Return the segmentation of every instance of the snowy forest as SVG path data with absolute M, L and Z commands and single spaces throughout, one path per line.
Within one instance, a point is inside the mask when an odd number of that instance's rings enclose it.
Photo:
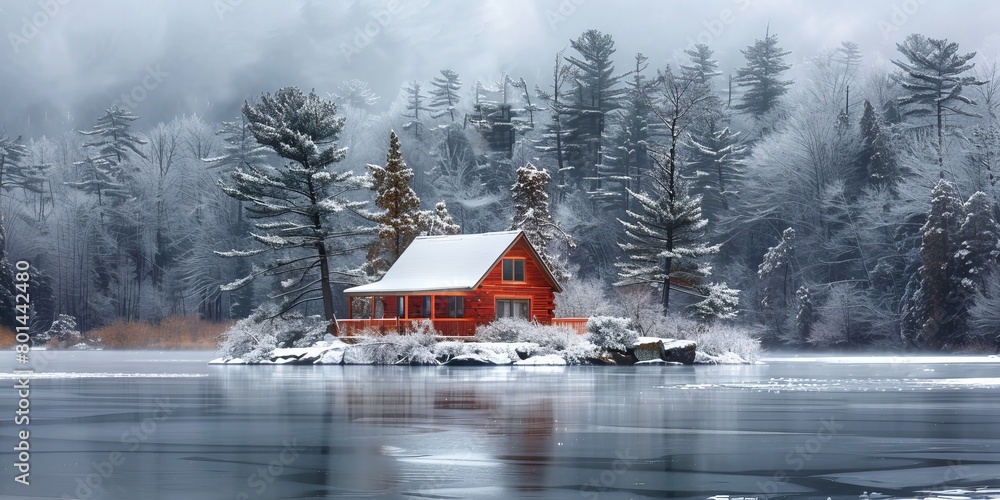
M 551 50 L 551 69 L 540 76 L 509 74 L 473 81 L 446 67 L 412 75 L 397 96 L 378 96 L 365 81 L 350 78 L 326 89 L 268 88 L 247 96 L 240 114 L 220 124 L 189 114 L 139 130 L 135 109 L 111 103 L 85 127 L 29 138 L 14 130 L 0 131 L 0 311 L 14 310 L 15 261 L 30 262 L 31 332 L 45 332 L 60 313 L 74 317 L 83 332 L 117 321 L 150 322 L 191 315 L 218 322 L 246 317 L 259 307 L 344 318 L 347 304 L 340 290 L 378 279 L 415 236 L 523 229 L 563 284 L 561 304 L 614 303 L 704 322 L 728 322 L 752 329 L 766 346 L 951 350 L 1000 348 L 1000 192 L 994 158 L 1000 163 L 1000 66 L 933 34 L 901 36 L 890 64 L 869 63 L 859 45 L 848 41 L 817 54 L 793 82 L 791 53 L 773 26 L 742 49 L 742 65 L 721 68 L 710 45 L 694 44 L 681 65 L 656 67 L 643 55 L 616 52 L 614 34 L 591 30 Z M 11 328 L 14 318 L 7 313 L 0 322 Z

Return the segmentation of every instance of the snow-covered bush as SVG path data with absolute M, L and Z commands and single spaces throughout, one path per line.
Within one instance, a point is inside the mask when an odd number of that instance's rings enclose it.
M 267 358 L 274 349 L 284 347 L 308 347 L 323 339 L 326 332 L 327 322 L 320 316 L 303 317 L 292 313 L 284 318 L 279 317 L 271 318 L 277 311 L 272 306 L 261 306 L 248 317 L 239 321 L 223 333 L 219 351 L 222 356 L 232 358 L 241 358 L 248 362 L 256 362 Z
M 531 355 L 559 354 L 570 364 L 580 364 L 584 359 L 595 355 L 596 346 L 584 336 L 579 334 L 572 328 L 557 326 L 550 326 L 528 323 L 528 327 L 522 330 L 516 340 L 525 343 L 534 343 L 540 347 Z
M 402 334 L 392 333 L 382 335 L 372 332 L 363 335 L 358 343 L 349 349 L 345 359 L 345 363 L 356 364 L 416 364 L 421 365 L 438 364 L 436 349 L 438 332 L 433 328 L 433 324 L 428 319 L 418 322 L 414 322 L 410 332 Z
M 533 327 L 532 323 L 524 319 L 518 318 L 500 318 L 488 324 L 477 326 L 474 337 L 476 342 L 516 342 L 521 334 L 525 331 Z
M 634 328 L 631 319 L 607 316 L 598 316 L 589 318 L 587 326 L 587 338 L 598 347 L 623 351 L 632 347 L 639 334 Z
M 63 346 L 71 346 L 83 341 L 83 337 L 78 328 L 76 320 L 73 316 L 60 314 L 48 330 L 36 337 L 38 343 L 43 344 L 50 341 L 54 341 Z
M 696 341 L 698 351 L 712 356 L 723 357 L 728 353 L 736 354 L 745 361 L 752 362 L 758 359 L 761 351 L 760 342 L 753 336 L 751 331 L 741 327 L 716 323 L 711 325 L 704 325 L 693 334 L 685 339 Z

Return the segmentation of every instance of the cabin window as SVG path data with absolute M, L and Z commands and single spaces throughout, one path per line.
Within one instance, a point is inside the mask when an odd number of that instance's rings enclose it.
M 521 282 L 525 282 L 524 266 L 525 262 L 524 259 L 503 259 L 503 281 Z
M 529 319 L 530 315 L 530 300 L 505 299 L 496 299 L 496 319 L 509 317 L 514 318 Z
M 464 297 L 448 296 L 448 318 L 464 318 Z

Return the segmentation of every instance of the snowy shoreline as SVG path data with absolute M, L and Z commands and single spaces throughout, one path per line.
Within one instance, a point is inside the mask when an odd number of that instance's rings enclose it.
M 475 342 L 441 341 L 425 347 L 429 351 L 420 356 L 405 352 L 388 358 L 369 352 L 383 344 L 375 343 L 361 343 L 349 344 L 338 338 L 328 336 L 311 347 L 289 348 L 278 348 L 257 362 L 249 362 L 239 357 L 217 357 L 209 364 L 258 364 L 333 365 L 347 364 L 362 365 L 418 365 L 475 366 L 562 366 L 574 364 L 585 365 L 628 366 L 656 364 L 684 365 L 701 364 L 752 364 L 732 352 L 716 356 L 699 351 L 694 341 L 639 337 L 629 349 L 621 350 L 593 348 L 590 355 L 582 356 L 578 354 L 548 350 L 533 342 Z

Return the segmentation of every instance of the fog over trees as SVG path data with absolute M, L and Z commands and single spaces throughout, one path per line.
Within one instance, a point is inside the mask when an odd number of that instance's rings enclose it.
M 0 134 L 0 306 L 10 308 L 14 261 L 32 263 L 32 332 L 43 333 L 61 313 L 73 317 L 83 332 L 117 320 L 155 322 L 171 315 L 197 315 L 212 322 L 246 317 L 264 303 L 332 319 L 347 312 L 341 289 L 379 278 L 412 239 L 421 234 L 447 234 L 524 229 L 571 294 L 601 286 L 611 301 L 617 287 L 652 287 L 645 297 L 670 317 L 732 322 L 754 328 L 767 346 L 955 349 L 1000 346 L 1000 228 L 998 64 L 934 33 L 898 35 L 890 63 L 869 60 L 862 45 L 846 40 L 806 58 L 784 39 L 777 22 L 742 42 L 741 60 L 719 62 L 710 43 L 683 47 L 681 60 L 668 63 L 618 49 L 617 34 L 593 29 L 537 48 L 552 64 L 542 72 L 520 71 L 512 60 L 487 80 L 447 67 L 425 67 L 404 76 L 395 93 L 377 94 L 388 85 L 345 72 L 325 88 L 265 87 L 245 95 L 242 111 L 221 122 L 193 113 L 139 126 L 141 111 L 110 99 L 92 105 L 104 110 L 35 137 L 8 125 Z

